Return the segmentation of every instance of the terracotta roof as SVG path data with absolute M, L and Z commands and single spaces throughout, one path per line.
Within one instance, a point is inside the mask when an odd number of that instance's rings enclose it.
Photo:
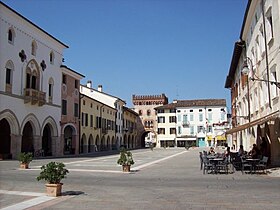
M 174 102 L 169 104 L 157 107 L 154 109 L 171 109 L 183 107 L 188 107 L 205 106 L 226 106 L 226 100 L 224 99 L 198 99 L 196 100 L 176 100 L 178 101 L 174 103 Z

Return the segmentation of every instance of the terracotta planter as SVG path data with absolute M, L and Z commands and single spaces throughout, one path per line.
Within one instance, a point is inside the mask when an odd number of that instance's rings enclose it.
M 46 192 L 48 196 L 57 197 L 57 196 L 61 196 L 62 186 L 63 184 L 61 183 L 59 184 L 45 184 L 46 188 Z
M 29 168 L 29 164 L 27 163 L 20 163 L 20 168 L 23 169 L 28 169 Z
M 130 172 L 130 165 L 123 165 L 123 172 Z

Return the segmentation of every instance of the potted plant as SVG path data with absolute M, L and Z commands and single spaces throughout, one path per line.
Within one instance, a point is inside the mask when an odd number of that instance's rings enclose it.
M 18 155 L 18 159 L 20 162 L 20 168 L 24 169 L 28 169 L 29 167 L 29 163 L 32 161 L 33 157 L 32 153 L 31 152 L 27 153 L 23 152 Z
M 47 164 L 42 166 L 41 169 L 40 175 L 37 177 L 37 181 L 44 180 L 48 183 L 46 184 L 45 184 L 47 192 L 47 195 L 51 196 L 56 197 L 61 195 L 62 187 L 63 183 L 61 183 L 62 178 L 66 178 L 66 174 L 70 172 L 66 169 L 64 164 L 59 162 L 51 162 Z
M 134 159 L 133 161 L 132 153 L 129 151 L 124 150 L 126 149 L 122 149 L 120 152 L 120 156 L 117 162 L 120 166 L 121 164 L 123 168 L 123 172 L 130 172 L 130 166 L 134 164 Z

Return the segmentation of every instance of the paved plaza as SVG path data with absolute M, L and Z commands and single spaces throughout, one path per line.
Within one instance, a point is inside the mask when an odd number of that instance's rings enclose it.
M 10 210 L 25 209 L 80 209 L 100 209 L 104 210 L 115 209 L 119 210 L 134 209 L 161 209 L 165 210 L 176 209 L 270 209 L 279 209 L 280 203 L 280 177 L 273 177 L 268 175 L 250 174 L 242 174 L 239 170 L 232 174 L 203 174 L 200 169 L 199 156 L 199 149 L 193 149 L 187 150 L 178 148 L 156 149 L 152 151 L 148 149 L 134 150 L 132 151 L 135 162 L 130 173 L 123 173 L 121 167 L 116 162 L 119 155 L 115 154 L 100 156 L 33 160 L 30 165 L 30 169 L 26 170 L 19 169 L 19 162 L 15 160 L 0 161 L 0 209 Z M 63 180 L 63 195 L 57 198 L 45 196 L 44 182 L 35 181 L 40 171 L 40 166 L 51 161 L 57 161 L 65 163 L 70 172 L 67 178 Z

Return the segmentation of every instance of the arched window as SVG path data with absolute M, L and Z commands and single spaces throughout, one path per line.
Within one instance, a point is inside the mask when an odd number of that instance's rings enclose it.
M 26 88 L 29 89 L 29 88 L 39 90 L 40 75 L 39 72 L 37 63 L 36 63 L 32 60 L 28 65 L 26 69 Z
M 33 39 L 31 46 L 31 54 L 34 56 L 36 56 L 37 46 L 36 40 L 35 42 Z
M 52 103 L 53 97 L 53 87 L 54 83 L 53 78 L 51 78 L 49 79 L 48 88 L 48 94 L 49 98 L 48 96 L 49 100 L 49 103 Z
M 15 33 L 13 29 L 14 28 L 10 28 L 8 31 L 8 41 L 10 44 L 14 44 Z
M 11 93 L 12 93 L 12 86 L 13 74 L 14 66 L 12 62 L 13 61 L 8 61 L 6 64 L 5 68 L 6 72 L 6 78 L 5 83 L 6 81 L 6 86 L 5 91 Z
M 49 56 L 50 64 L 54 64 L 54 55 L 53 51 L 51 51 Z

